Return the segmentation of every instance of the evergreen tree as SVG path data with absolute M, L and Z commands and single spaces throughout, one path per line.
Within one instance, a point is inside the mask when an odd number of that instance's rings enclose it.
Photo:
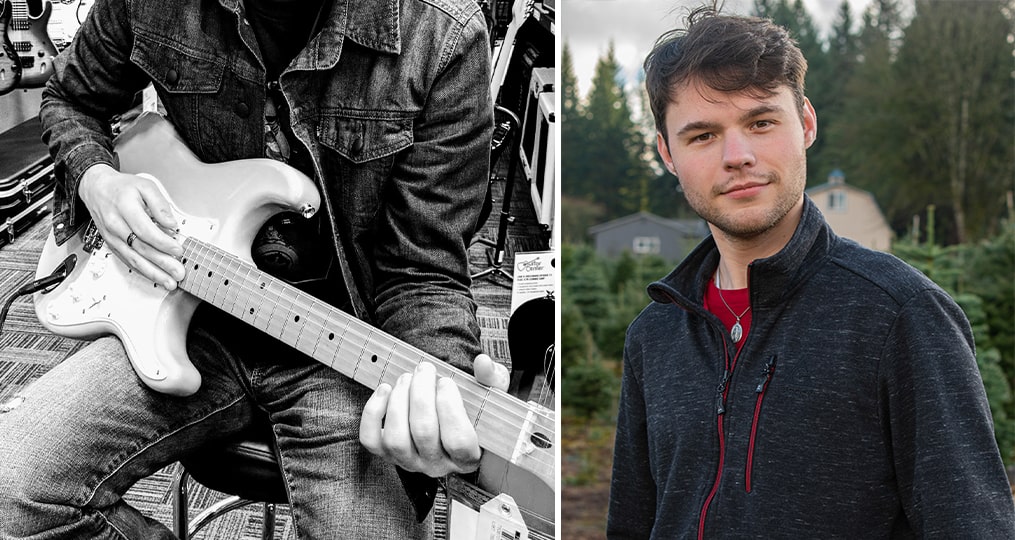
M 901 127 L 896 117 L 898 110 L 906 103 L 897 103 L 890 89 L 894 84 L 891 59 L 897 44 L 894 37 L 900 33 L 894 22 L 899 20 L 894 3 L 889 0 L 874 0 L 864 12 L 862 28 L 857 39 L 857 60 L 851 77 L 845 82 L 841 120 L 823 127 L 833 145 L 836 166 L 845 171 L 854 185 L 872 192 L 894 230 L 904 230 L 910 217 L 922 211 L 928 203 L 911 202 L 916 199 L 927 201 L 927 197 L 916 197 L 900 188 L 897 179 L 908 173 L 899 157 L 901 141 Z
M 843 168 L 842 158 L 843 144 L 835 139 L 836 130 L 831 128 L 841 123 L 850 121 L 844 110 L 847 97 L 845 90 L 854 73 L 858 62 L 859 50 L 859 35 L 853 30 L 854 22 L 849 3 L 843 0 L 839 8 L 828 42 L 826 61 L 828 68 L 828 76 L 821 84 L 825 85 L 825 92 L 820 107 L 817 111 L 819 130 L 818 140 L 808 153 L 809 171 L 809 181 L 813 184 L 821 183 L 834 170 Z
M 580 137 L 585 146 L 582 154 L 587 156 L 590 168 L 585 178 L 576 180 L 588 189 L 582 193 L 593 201 L 603 205 L 607 210 L 607 220 L 638 211 L 641 201 L 642 179 L 651 175 L 650 167 L 641 159 L 645 152 L 643 139 L 633 121 L 627 94 L 619 77 L 620 66 L 615 57 L 612 41 L 607 52 L 597 63 L 584 114 L 586 120 Z
M 561 61 L 561 140 L 561 153 L 560 157 L 563 193 L 567 195 L 581 195 L 589 192 L 590 187 L 587 182 L 591 168 L 586 151 L 587 147 L 584 136 L 586 121 L 584 116 L 569 46 L 565 43 L 563 47 Z M 570 232 L 565 230 L 565 235 Z
M 995 229 L 1004 208 L 1004 195 L 1015 172 L 1015 129 L 1013 125 L 1013 89 L 1011 73 L 1012 44 L 1008 43 L 1012 22 L 1004 17 L 1003 0 L 982 0 L 975 2 L 955 2 L 947 0 L 921 0 L 916 3 L 916 14 L 908 28 L 895 65 L 896 83 L 892 89 L 908 105 L 898 111 L 900 126 L 905 126 L 901 155 L 909 174 L 897 179 L 907 187 L 929 186 L 933 200 L 922 201 L 948 210 L 948 215 L 942 215 L 950 241 L 961 243 L 968 239 L 983 238 L 989 230 Z

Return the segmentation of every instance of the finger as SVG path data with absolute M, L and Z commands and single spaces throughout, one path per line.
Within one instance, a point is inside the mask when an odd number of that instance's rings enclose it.
M 139 183 L 137 194 L 141 204 L 125 206 L 124 219 L 130 228 L 137 236 L 156 249 L 175 257 L 180 257 L 183 253 L 183 248 L 179 241 L 164 231 L 175 231 L 177 226 L 168 202 L 154 184 L 150 180 Z
M 456 472 L 470 472 L 478 468 L 481 451 L 475 429 L 466 412 L 458 387 L 450 378 L 442 377 L 437 383 L 437 391 L 436 406 L 441 429 L 441 439 L 444 450 L 457 468 Z
M 389 396 L 385 416 L 384 428 L 382 432 L 382 441 L 386 454 L 394 460 L 397 464 L 410 471 L 419 471 L 416 453 L 411 440 L 408 412 L 409 404 L 409 389 L 412 375 L 407 373 L 398 378 Z
M 505 391 L 508 389 L 510 382 L 510 375 L 506 366 L 493 361 L 491 357 L 485 354 L 480 354 L 475 357 L 473 367 L 474 375 L 477 381 L 486 386 L 496 388 Z
M 155 257 L 156 250 L 149 246 L 139 237 L 133 240 L 131 246 L 127 245 L 126 238 L 122 239 L 114 236 L 112 240 L 106 240 L 110 248 L 129 267 L 151 281 L 165 287 L 168 291 L 176 288 L 177 282 L 171 275 L 158 266 L 147 257 L 149 256 Z M 142 251 L 146 252 L 148 256 L 144 255 Z
M 169 202 L 158 188 L 153 180 L 143 184 L 139 188 L 143 199 L 150 215 L 155 222 L 162 227 L 169 230 L 175 230 L 178 226 L 178 224 Z
M 436 396 L 436 369 L 432 363 L 424 361 L 418 365 L 413 376 L 409 390 L 409 428 L 416 451 L 424 461 L 432 462 L 444 458 L 444 453 L 441 447 L 440 432 L 435 404 Z
M 136 253 L 153 265 L 160 273 L 154 276 L 149 276 L 150 278 L 159 283 L 169 290 L 174 290 L 179 281 L 185 277 L 185 269 L 181 261 L 169 254 L 163 252 L 157 249 L 138 237 L 129 245 Z
M 389 397 L 392 387 L 385 383 L 379 386 L 365 404 L 361 419 L 359 435 L 361 443 L 367 450 L 376 455 L 386 457 L 386 453 L 382 443 L 382 430 Z

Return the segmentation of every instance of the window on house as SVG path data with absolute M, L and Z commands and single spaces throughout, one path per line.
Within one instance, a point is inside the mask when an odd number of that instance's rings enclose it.
M 846 211 L 846 193 L 843 191 L 834 191 L 829 194 L 829 201 L 828 206 L 830 210 L 835 211 L 842 212 Z
M 659 254 L 661 251 L 661 241 L 659 237 L 654 236 L 650 237 L 646 236 L 642 236 L 633 238 L 632 252 L 636 254 Z

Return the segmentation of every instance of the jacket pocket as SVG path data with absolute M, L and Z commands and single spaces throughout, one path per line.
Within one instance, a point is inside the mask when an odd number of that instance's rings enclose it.
M 186 50 L 172 42 L 155 36 L 137 33 L 130 60 L 147 73 L 159 89 L 170 94 L 209 93 L 217 93 L 220 89 L 226 64 L 213 57 Z
M 333 150 L 347 160 L 356 165 L 392 155 L 411 146 L 413 142 L 412 119 L 409 113 L 376 113 L 371 111 L 362 113 L 344 113 L 340 115 L 322 118 L 319 135 L 321 144 Z
M 157 35 L 138 32 L 131 53 L 131 60 L 150 77 L 168 117 L 181 135 L 202 160 L 208 160 L 212 157 L 206 150 L 217 146 L 218 131 L 206 127 L 235 124 L 237 119 L 227 116 L 228 109 L 223 108 L 221 92 L 226 68 L 225 61 Z
M 398 153 L 413 145 L 412 117 L 408 114 L 353 111 L 355 112 L 323 117 L 319 123 L 318 133 L 322 154 L 322 163 L 325 169 L 325 182 L 344 212 L 338 219 L 348 221 L 354 229 L 357 241 L 370 242 L 376 225 L 375 221 L 383 203 L 383 194 L 386 184 L 391 178 Z
M 769 384 L 774 374 L 776 364 L 777 356 L 773 355 L 765 365 L 757 386 L 755 390 L 757 395 L 755 408 L 751 427 L 745 474 L 745 491 L 751 493 L 751 487 L 753 464 L 757 432 L 763 401 Z

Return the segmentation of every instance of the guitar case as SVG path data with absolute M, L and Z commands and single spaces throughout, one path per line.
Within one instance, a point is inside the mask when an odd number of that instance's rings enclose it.
M 13 242 L 15 237 L 50 212 L 49 206 L 55 185 L 52 160 L 46 147 L 41 141 L 42 129 L 41 122 L 38 117 L 34 117 L 0 134 L 0 246 Z

